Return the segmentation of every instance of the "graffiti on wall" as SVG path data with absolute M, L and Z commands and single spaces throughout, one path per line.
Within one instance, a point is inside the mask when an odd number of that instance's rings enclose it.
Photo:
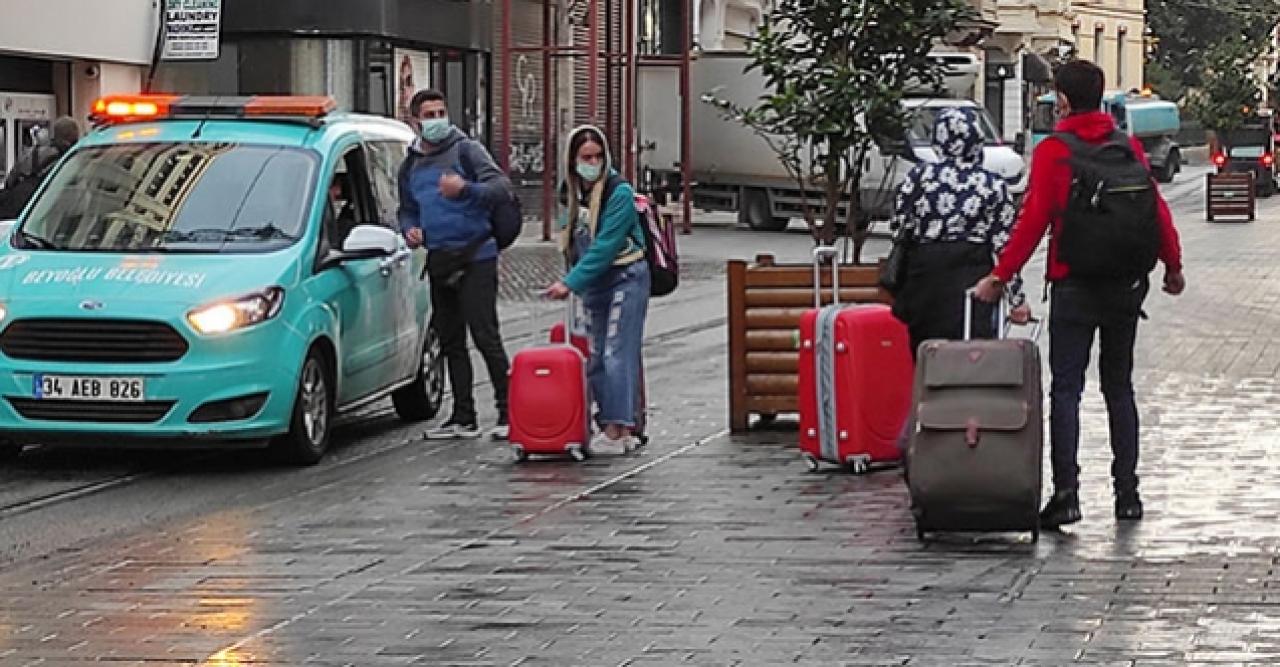
M 513 114 L 513 129 L 509 149 L 510 172 L 529 175 L 540 174 L 544 169 L 545 148 L 542 135 L 541 110 L 541 85 L 533 65 L 527 55 L 522 54 L 517 58 L 513 73 L 519 106 L 518 113 Z
M 512 172 L 531 174 L 541 173 L 544 167 L 544 145 L 540 139 L 536 141 L 523 141 L 517 140 L 512 142 L 510 148 L 510 168 Z

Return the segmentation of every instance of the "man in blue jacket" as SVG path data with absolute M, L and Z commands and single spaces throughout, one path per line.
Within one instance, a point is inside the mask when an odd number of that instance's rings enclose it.
M 441 425 L 426 432 L 426 439 L 478 438 L 480 434 L 473 395 L 473 374 L 466 342 L 467 329 L 486 364 L 495 394 L 498 421 L 490 433 L 495 440 L 507 438 L 507 410 L 508 360 L 502 341 L 496 307 L 498 249 L 490 223 L 491 210 L 509 196 L 511 185 L 485 148 L 450 123 L 445 97 L 439 91 L 427 90 L 417 92 L 409 103 L 420 138 L 410 149 L 399 175 L 400 205 L 398 216 L 402 231 L 410 247 L 426 246 L 434 324 L 447 362 L 453 398 L 452 415 Z

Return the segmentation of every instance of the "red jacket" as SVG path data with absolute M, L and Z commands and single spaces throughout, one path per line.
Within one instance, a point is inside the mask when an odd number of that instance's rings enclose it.
M 1061 140 L 1051 137 L 1041 142 L 1033 153 L 1028 190 L 1010 239 L 1001 253 L 993 274 L 1006 283 L 1024 266 L 1051 225 L 1047 277 L 1051 281 L 1064 280 L 1069 274 L 1069 267 L 1058 259 L 1056 239 L 1061 233 L 1062 213 L 1065 209 L 1071 183 L 1070 150 Z M 1072 132 L 1089 143 L 1102 143 L 1116 128 L 1113 118 L 1105 112 L 1097 111 L 1070 116 L 1060 121 L 1054 129 L 1059 132 Z M 1157 189 L 1157 204 L 1162 240 L 1159 257 L 1169 272 L 1180 272 L 1182 268 L 1179 239 L 1168 205 Z M 1144 149 L 1138 139 L 1131 139 L 1136 154 L 1147 165 Z

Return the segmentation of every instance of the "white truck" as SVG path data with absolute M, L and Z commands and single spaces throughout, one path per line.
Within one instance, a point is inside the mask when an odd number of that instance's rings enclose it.
M 724 99 L 743 106 L 755 104 L 766 91 L 763 77 L 757 72 L 744 73 L 750 59 L 741 52 L 703 52 L 691 64 L 691 161 L 693 204 L 705 210 L 738 212 L 739 222 L 757 230 L 784 230 L 792 218 L 802 217 L 803 201 L 800 189 L 763 138 L 736 121 L 724 118 L 720 109 L 702 99 Z M 1016 195 L 1026 189 L 1026 167 L 1021 155 L 1002 143 L 985 110 L 973 101 L 945 96 L 909 98 L 903 103 L 913 113 L 905 141 L 888 141 L 874 147 L 866 159 L 861 187 L 862 215 L 881 220 L 891 216 L 894 192 L 914 160 L 936 160 L 930 141 L 934 116 L 944 107 L 962 106 L 975 110 L 988 138 L 984 165 L 1006 178 Z M 680 153 L 678 75 L 674 68 L 642 69 L 638 80 L 640 155 L 641 167 L 650 188 L 666 186 L 677 190 L 680 180 Z M 979 65 L 971 54 L 949 54 L 942 56 L 951 66 L 947 89 L 953 93 L 970 90 Z M 822 211 L 820 188 L 809 188 L 809 201 L 816 211 Z M 848 200 L 841 203 L 838 220 L 846 220 Z

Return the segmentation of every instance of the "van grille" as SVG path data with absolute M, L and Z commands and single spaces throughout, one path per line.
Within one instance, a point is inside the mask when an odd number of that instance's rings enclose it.
M 188 342 L 176 331 L 166 323 L 140 320 L 66 319 L 26 319 L 13 322 L 0 335 L 0 351 L 11 358 L 34 360 L 79 362 L 164 362 L 178 360 L 188 351 Z
M 41 420 L 79 422 L 146 423 L 156 422 L 165 416 L 176 401 L 115 402 L 24 398 L 10 396 L 5 398 L 23 418 Z

